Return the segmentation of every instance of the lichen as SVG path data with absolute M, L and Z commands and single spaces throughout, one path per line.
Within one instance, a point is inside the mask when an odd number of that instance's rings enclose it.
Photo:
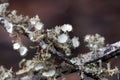
M 115 74 L 119 74 L 120 72 L 118 68 L 116 67 L 113 69 L 111 69 L 110 64 L 106 64 L 107 68 L 103 67 L 102 65 L 103 61 L 104 61 L 118 55 L 120 52 L 120 47 L 119 42 L 114 43 L 108 46 L 103 46 L 105 45 L 104 41 L 104 37 L 103 37 L 98 34 L 92 35 L 93 34 L 87 35 L 85 36 L 84 41 L 87 42 L 87 47 L 89 48 L 89 52 L 85 52 L 85 54 L 80 54 L 79 53 L 77 57 L 73 57 L 70 55 L 74 55 L 71 50 L 78 48 L 80 45 L 79 38 L 75 36 L 74 35 L 72 39 L 70 35 L 69 35 L 72 30 L 73 32 L 73 26 L 69 24 L 65 24 L 57 26 L 51 29 L 44 29 L 44 25 L 37 14 L 35 17 L 29 18 L 28 16 L 18 15 L 16 10 L 10 11 L 8 13 L 7 8 L 9 4 L 10 3 L 2 3 L 4 4 L 0 4 L 0 23 L 6 30 L 13 39 L 13 49 L 18 51 L 21 57 L 25 56 L 28 54 L 29 48 L 25 47 L 27 46 L 22 43 L 22 37 L 20 36 L 24 36 L 28 38 L 32 43 L 36 43 L 36 45 L 34 46 L 30 46 L 31 49 L 36 50 L 34 57 L 28 60 L 23 58 L 20 62 L 19 65 L 20 69 L 16 72 L 12 72 L 12 69 L 8 70 L 1 66 L 0 69 L 0 80 L 45 80 L 43 79 L 51 80 L 55 80 L 60 76 L 72 73 L 74 71 L 80 74 L 81 80 L 85 79 L 85 75 L 94 79 L 99 80 L 105 80 L 107 76 L 111 76 Z M 59 60 L 61 60 L 61 62 L 57 63 Z M 67 57 L 70 56 L 71 58 Z

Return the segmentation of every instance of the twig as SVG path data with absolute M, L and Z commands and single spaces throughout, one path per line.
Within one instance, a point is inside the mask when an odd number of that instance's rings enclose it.
M 77 68 L 81 65 L 82 66 L 95 62 L 99 60 L 105 61 L 112 58 L 113 57 L 117 56 L 118 55 L 119 57 L 120 53 L 120 41 L 115 43 L 114 43 L 98 50 L 98 52 L 93 54 L 93 53 L 84 54 L 84 56 L 89 57 L 87 59 L 82 57 L 81 55 L 79 61 L 80 59 L 80 65 L 73 64 L 70 60 L 70 59 L 65 56 L 64 55 L 64 54 L 58 51 L 53 47 L 51 47 L 49 48 L 49 52 L 59 58 L 62 58 L 60 59 L 71 65 L 76 68 L 74 69 L 77 71 L 81 71 L 81 70 Z M 99 77 L 96 75 L 92 75 L 92 73 L 88 73 L 84 71 L 83 71 L 86 76 L 87 74 L 87 76 L 92 78 L 96 80 L 99 80 Z M 8 21 L 6 18 L 2 17 L 0 17 L 0 23 L 2 24 L 6 24 L 4 23 L 2 22 L 4 21 Z M 25 34 L 22 34 L 28 37 L 28 34 L 26 32 L 22 32 Z
M 120 54 L 120 41 L 115 43 L 114 43 L 101 49 L 99 49 L 98 53 L 92 55 L 94 56 L 88 61 L 85 61 L 84 64 L 89 64 L 95 62 L 99 60 L 105 61 L 112 58 L 112 57 L 119 56 Z

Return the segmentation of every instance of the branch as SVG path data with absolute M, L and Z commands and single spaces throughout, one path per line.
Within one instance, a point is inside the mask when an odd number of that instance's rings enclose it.
M 46 49 L 46 45 L 42 45 L 47 43 L 48 45 L 52 42 L 54 42 L 54 44 L 49 48 L 48 49 L 49 52 L 56 57 L 60 58 L 60 59 L 68 64 L 72 65 L 74 67 L 73 71 L 80 72 L 84 72 L 84 74 L 96 80 L 97 80 L 101 79 L 99 77 L 100 73 L 98 76 L 97 73 L 93 73 L 96 71 L 90 71 L 88 72 L 84 69 L 88 68 L 88 70 L 93 70 L 89 67 L 85 65 L 93 63 L 99 60 L 105 61 L 110 59 L 114 57 L 115 56 L 120 55 L 120 41 L 107 46 L 98 50 L 97 53 L 91 52 L 90 52 L 87 54 L 81 55 L 80 57 L 76 57 L 76 63 L 72 62 L 72 59 L 70 59 L 67 57 L 66 57 L 64 53 L 67 53 L 67 52 L 64 52 L 68 50 L 69 53 L 71 53 L 71 49 L 73 47 L 75 48 L 79 46 L 78 38 L 72 38 L 72 40 L 67 43 L 68 37 L 69 37 L 67 32 L 66 32 L 66 30 L 61 31 L 64 33 L 59 33 L 59 31 L 57 30 L 58 32 L 55 32 L 55 29 L 47 30 L 42 29 L 43 25 L 38 18 L 38 16 L 35 17 L 30 19 L 29 18 L 25 18 L 21 17 L 22 16 L 17 16 L 15 12 L 14 11 L 10 13 L 9 17 L 11 15 L 15 17 L 15 19 L 18 19 L 20 17 L 20 21 L 19 19 L 16 23 L 16 20 L 11 21 L 11 18 L 14 19 L 11 17 L 9 20 L 8 16 L 3 16 L 1 15 L 0 20 L 0 24 L 3 24 L 5 29 L 6 29 L 8 33 L 13 34 L 13 31 L 20 34 L 25 36 L 29 38 L 33 43 L 37 42 L 38 44 L 38 46 L 43 46 L 44 50 L 48 50 Z M 70 27 L 67 31 L 71 31 L 72 29 L 71 25 L 67 25 L 67 27 Z M 2 14 L 6 14 L 5 13 L 4 11 L 7 9 L 3 7 L 3 9 L 1 13 Z M 26 47 L 22 47 L 22 49 L 25 48 L 25 51 L 21 51 L 25 53 L 27 52 L 27 51 Z M 78 43 L 73 44 L 71 48 L 71 46 L 71 41 L 76 42 Z M 47 40 L 42 44 L 40 44 L 40 42 L 42 43 L 42 41 L 46 38 Z M 62 51 L 57 51 L 58 49 L 57 50 L 56 46 L 60 49 L 64 50 Z M 5 4 L 1 6 L 8 6 L 8 4 Z M 63 27 L 57 27 L 57 29 L 61 28 Z M 47 36 L 42 35 L 44 34 L 47 34 Z M 18 40 L 14 42 L 19 42 Z M 92 66 L 90 67 L 94 67 L 96 66 Z M 65 43 L 64 44 L 64 45 L 61 44 Z M 35 20 L 35 25 L 34 23 Z M 63 40 L 66 39 L 65 41 Z M 97 66 L 96 69 L 98 68 Z M 96 72 L 98 71 L 97 69 Z M 30 26 L 30 30 L 29 28 Z M 33 31 L 32 29 L 33 27 Z M 19 46 L 19 44 L 17 45 Z M 19 47 L 17 48 L 19 49 Z M 61 39 L 62 38 L 64 39 Z
M 92 58 L 91 56 L 90 60 L 85 61 L 84 64 L 89 64 L 95 62 L 99 60 L 105 61 L 110 59 L 116 56 L 119 56 L 120 54 L 120 41 L 117 42 L 112 44 L 105 47 L 101 49 L 99 49 L 98 53 L 92 55 Z

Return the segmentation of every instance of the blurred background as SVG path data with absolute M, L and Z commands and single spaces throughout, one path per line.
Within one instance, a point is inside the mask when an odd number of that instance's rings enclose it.
M 100 35 L 105 37 L 105 42 L 108 43 L 113 43 L 120 40 L 120 0 L 9 0 L 10 3 L 9 10 L 17 10 L 18 14 L 22 14 L 26 16 L 34 17 L 36 14 L 39 15 L 41 20 L 44 24 L 45 28 L 51 28 L 57 26 L 55 25 L 71 24 L 73 27 L 73 31 L 71 34 L 79 37 L 81 42 L 81 46 L 73 52 L 78 53 L 82 53 L 86 52 L 85 48 L 83 41 L 85 35 L 88 34 L 92 34 L 99 33 Z M 13 67 L 14 71 L 18 69 L 18 62 L 22 59 L 17 51 L 14 51 L 12 47 L 11 39 L 8 34 L 4 29 L 0 27 L 0 65 L 3 65 L 8 68 Z M 118 66 L 120 70 L 120 57 L 116 58 L 118 59 L 111 59 L 112 67 L 114 67 L 114 65 Z M 31 58 L 33 55 L 32 51 L 26 58 Z M 115 76 L 108 80 L 117 80 L 117 76 Z M 30 43 L 26 41 L 25 41 L 26 44 Z

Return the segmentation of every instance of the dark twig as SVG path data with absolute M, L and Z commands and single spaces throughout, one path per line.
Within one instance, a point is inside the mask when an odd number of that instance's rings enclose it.
M 120 55 L 120 41 L 115 43 L 114 43 L 110 45 L 99 50 L 98 53 L 92 55 L 95 57 L 93 57 L 88 61 L 85 62 L 85 64 L 89 64 L 95 62 L 99 60 L 105 61 L 112 58 L 113 57 Z

